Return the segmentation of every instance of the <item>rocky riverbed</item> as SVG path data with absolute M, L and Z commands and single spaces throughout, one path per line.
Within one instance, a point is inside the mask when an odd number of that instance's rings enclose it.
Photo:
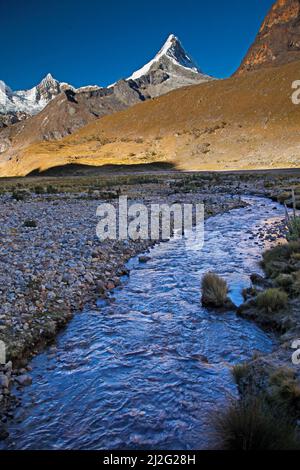
M 13 385 L 21 387 L 31 384 L 30 370 L 28 359 L 39 351 L 44 344 L 54 339 L 58 331 L 71 319 L 75 312 L 79 311 L 87 304 L 93 305 L 99 298 L 106 297 L 110 291 L 120 284 L 120 278 L 128 273 L 125 265 L 128 260 L 139 253 L 144 253 L 154 243 L 150 241 L 110 241 L 100 242 L 96 235 L 97 216 L 96 209 L 102 201 L 97 195 L 87 197 L 85 194 L 45 196 L 30 195 L 23 201 L 16 201 L 8 194 L 0 197 L 2 233 L 0 251 L 0 290 L 1 294 L 0 333 L 0 340 L 4 341 L 7 349 L 7 363 L 0 368 L 0 407 L 3 424 L 12 416 L 13 410 L 18 403 L 10 391 Z M 211 196 L 200 194 L 152 195 L 148 193 L 145 203 L 197 203 L 205 200 L 205 209 L 207 217 L 246 205 L 237 197 L 233 199 L 231 195 Z M 6 433 L 3 429 L 0 436 L 5 437 Z

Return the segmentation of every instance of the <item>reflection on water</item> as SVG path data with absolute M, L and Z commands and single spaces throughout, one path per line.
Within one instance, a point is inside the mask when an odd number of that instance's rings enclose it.
M 15 422 L 10 425 L 10 436 L 4 445 L 8 448 L 33 449 L 196 449 L 210 448 L 215 445 L 212 423 L 212 413 L 224 406 L 230 397 L 238 395 L 229 370 L 232 365 L 250 358 L 255 350 L 270 351 L 274 341 L 253 324 L 239 318 L 232 312 L 222 314 L 202 308 L 200 304 L 200 283 L 202 274 L 209 270 L 216 271 L 228 280 L 231 288 L 231 296 L 235 303 L 241 303 L 241 289 L 249 284 L 249 274 L 259 270 L 258 262 L 262 248 L 248 231 L 283 212 L 278 205 L 276 213 L 266 200 L 253 199 L 251 208 L 241 209 L 209 219 L 206 223 L 206 241 L 203 251 L 185 251 L 184 241 L 169 242 L 155 247 L 151 252 L 151 261 L 140 265 L 137 260 L 130 261 L 131 274 L 124 287 L 114 291 L 114 302 L 108 303 L 99 302 L 97 311 L 86 311 L 76 316 L 59 338 L 56 353 L 51 349 L 32 360 L 34 384 L 26 389 Z

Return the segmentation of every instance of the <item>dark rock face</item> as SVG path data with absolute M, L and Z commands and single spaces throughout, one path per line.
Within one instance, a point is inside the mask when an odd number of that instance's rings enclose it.
M 143 94 L 140 90 L 135 81 L 129 80 L 131 81 L 121 80 L 116 83 L 112 90 L 114 97 L 127 106 L 131 106 L 141 101 L 146 100 Z
M 38 102 L 41 100 L 48 101 L 46 102 L 50 101 L 61 92 L 63 88 L 61 84 L 50 75 L 52 74 L 48 74 L 41 82 L 36 88 L 36 101 Z
M 19 112 L 15 113 L 0 113 L 0 128 L 6 127 L 12 124 L 14 124 L 21 121 L 26 119 L 30 116 L 25 113 Z
M 300 0 L 277 0 L 264 21 L 254 43 L 251 47 L 236 74 L 240 75 L 247 72 L 269 66 L 280 65 L 298 60 L 300 60 Z

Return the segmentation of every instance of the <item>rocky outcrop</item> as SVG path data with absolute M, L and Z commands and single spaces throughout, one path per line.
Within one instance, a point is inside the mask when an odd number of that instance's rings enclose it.
M 295 61 L 300 59 L 300 0 L 277 0 L 264 21 L 254 43 L 251 47 L 241 65 L 236 73 L 240 75 L 250 71 L 269 66 L 280 65 Z

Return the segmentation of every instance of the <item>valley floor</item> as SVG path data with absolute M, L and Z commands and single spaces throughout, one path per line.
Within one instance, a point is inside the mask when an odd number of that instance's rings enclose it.
M 0 338 L 7 346 L 7 363 L 0 372 L 0 405 L 4 422 L 12 416 L 16 401 L 10 392 L 13 385 L 24 386 L 30 384 L 31 380 L 28 359 L 39 351 L 42 346 L 53 339 L 61 328 L 79 311 L 87 304 L 93 305 L 99 297 L 106 298 L 111 291 L 120 284 L 120 278 L 128 272 L 124 264 L 133 256 L 146 252 L 153 242 L 112 241 L 100 242 L 96 236 L 97 217 L 96 212 L 97 206 L 104 201 L 116 203 L 118 194 L 127 195 L 131 200 L 147 203 L 205 203 L 206 218 L 245 205 L 239 197 L 244 194 L 273 195 L 300 180 L 297 175 L 251 174 L 230 175 L 208 174 L 176 174 L 167 173 L 148 175 L 125 175 L 117 177 L 48 178 L 31 178 L 27 180 L 6 180 L 0 200 L 1 210 L 2 239 L 0 250 L 0 276 L 1 287 Z M 267 239 L 273 245 L 284 231 L 284 223 L 268 228 Z M 0 436 L 5 437 L 6 432 L 3 427 Z

